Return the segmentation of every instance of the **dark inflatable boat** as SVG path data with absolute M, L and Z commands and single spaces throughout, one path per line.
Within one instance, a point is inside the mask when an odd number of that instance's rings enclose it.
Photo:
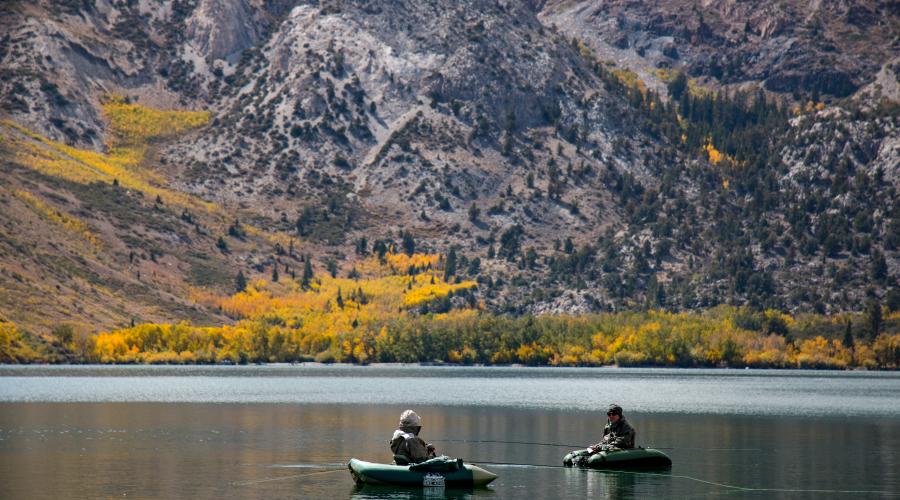
M 659 450 L 647 448 L 634 448 L 636 449 L 614 450 L 601 451 L 592 455 L 587 449 L 574 451 L 566 455 L 563 460 L 564 466 L 579 466 L 597 469 L 661 469 L 671 467 L 672 461 L 666 454 Z

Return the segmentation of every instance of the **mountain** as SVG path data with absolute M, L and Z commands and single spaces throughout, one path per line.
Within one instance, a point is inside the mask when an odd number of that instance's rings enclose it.
M 542 4 L 541 19 L 546 23 L 555 25 L 569 35 L 585 40 L 602 55 L 637 72 L 646 81 L 659 83 L 657 69 L 679 68 L 706 85 L 733 87 L 760 86 L 771 92 L 792 94 L 795 99 L 813 94 L 827 98 L 848 97 L 875 80 L 875 76 L 884 66 L 898 63 L 898 8 L 894 2 L 884 1 L 805 2 L 786 0 L 741 1 L 737 0 L 671 0 L 660 2 L 613 1 L 549 1 Z
M 6 2 L 0 8 L 0 84 L 2 188 L 0 314 L 40 332 L 69 321 L 92 330 L 122 327 L 134 321 L 218 324 L 232 321 L 208 296 L 233 293 L 237 271 L 251 279 L 296 274 L 307 262 L 345 276 L 378 246 L 458 258 L 453 278 L 478 281 L 475 298 L 490 310 L 520 314 L 657 308 L 698 311 L 722 303 L 794 311 L 859 311 L 866 301 L 896 305 L 900 237 L 898 99 L 900 13 L 893 2 L 698 1 L 366 1 L 166 0 L 119 2 Z

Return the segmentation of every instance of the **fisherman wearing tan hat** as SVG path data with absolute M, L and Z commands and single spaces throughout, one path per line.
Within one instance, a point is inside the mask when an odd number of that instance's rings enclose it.
M 394 462 L 398 465 L 405 465 L 422 462 L 435 457 L 436 455 L 434 446 L 425 442 L 423 439 L 418 436 L 422 426 L 420 417 L 413 410 L 406 410 L 401 415 L 398 429 L 394 433 L 390 443 L 390 447 L 394 455 Z

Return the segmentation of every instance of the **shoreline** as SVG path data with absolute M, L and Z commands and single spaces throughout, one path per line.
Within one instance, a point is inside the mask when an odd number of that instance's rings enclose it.
M 399 368 L 403 369 L 434 368 L 453 370 L 482 369 L 516 369 L 578 372 L 579 371 L 677 371 L 681 372 L 694 371 L 713 371 L 734 373 L 761 372 L 777 372 L 794 373 L 801 372 L 826 373 L 900 373 L 900 369 L 889 368 L 885 369 L 860 367 L 842 368 L 776 367 L 755 367 L 652 365 L 587 365 L 575 366 L 508 364 L 466 364 L 443 362 L 378 362 L 368 363 L 300 361 L 301 362 L 240 363 L 24 363 L 17 364 L 0 363 L 0 377 L 4 377 L 3 370 L 32 369 L 48 368 L 57 369 L 75 368 L 80 369 L 149 368 L 153 369 L 182 368 L 246 369 L 251 368 L 276 369 L 286 368 L 382 369 Z

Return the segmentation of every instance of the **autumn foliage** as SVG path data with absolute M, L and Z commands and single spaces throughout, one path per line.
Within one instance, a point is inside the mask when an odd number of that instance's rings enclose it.
M 41 358 L 38 354 L 29 344 L 24 335 L 17 327 L 14 323 L 0 320 L 0 363 L 26 363 L 36 361 Z
M 365 362 L 403 359 L 414 361 L 413 355 L 388 355 L 392 326 L 406 323 L 418 316 L 436 320 L 475 315 L 474 309 L 450 310 L 454 296 L 461 300 L 476 284 L 470 281 L 447 283 L 435 267 L 440 257 L 421 254 L 397 256 L 388 253 L 383 263 L 374 258 L 363 267 L 371 275 L 357 279 L 333 278 L 325 274 L 305 289 L 291 279 L 276 285 L 260 281 L 249 285 L 243 292 L 217 300 L 222 312 L 238 320 L 234 326 L 196 327 L 187 324 L 171 325 L 141 325 L 117 331 L 98 334 L 95 340 L 94 355 L 99 362 L 147 362 L 151 363 L 292 361 L 317 359 L 322 361 Z M 433 272 L 398 273 L 396 267 L 431 268 Z M 448 312 L 432 314 L 432 308 Z
M 103 105 L 104 114 L 110 122 L 111 139 L 107 152 L 98 152 L 74 147 L 42 136 L 10 120 L 0 120 L 0 128 L 6 128 L 10 133 L 8 139 L 19 163 L 46 174 L 85 184 L 94 182 L 117 183 L 123 187 L 139 191 L 152 198 L 158 197 L 168 203 L 187 208 L 199 209 L 209 212 L 217 210 L 213 204 L 168 188 L 165 180 L 144 165 L 149 145 L 157 140 L 167 138 L 205 124 L 209 118 L 209 113 L 204 111 L 164 111 L 125 102 L 121 97 L 111 96 Z
M 126 145 L 142 145 L 147 141 L 171 137 L 191 129 L 207 124 L 210 115 L 208 111 L 173 111 L 161 110 L 127 102 L 123 97 L 111 95 L 103 105 L 103 110 L 119 143 Z
M 781 334 L 736 327 L 735 320 L 746 311 L 723 306 L 701 313 L 631 312 L 569 316 L 509 317 L 464 307 L 445 313 L 413 314 L 405 310 L 390 312 L 383 307 L 402 302 L 396 291 L 380 296 L 375 292 L 391 285 L 366 279 L 363 296 L 344 299 L 346 280 L 324 281 L 318 290 L 275 296 L 261 283 L 223 301 L 233 315 L 250 315 L 233 325 L 204 327 L 187 324 L 146 324 L 91 336 L 83 346 L 73 342 L 70 348 L 84 362 L 181 364 L 319 361 L 357 363 L 386 362 L 442 362 L 462 364 L 520 364 L 532 366 L 651 366 L 845 369 L 854 367 L 900 369 L 900 333 L 882 333 L 872 341 L 858 341 L 851 345 L 819 335 L 793 341 Z M 0 323 L 0 362 L 48 362 L 47 354 L 37 351 L 13 323 Z M 793 318 L 773 312 L 765 312 L 792 322 Z M 335 300 L 340 285 L 343 308 Z M 821 324 L 831 321 L 823 316 L 815 318 Z
M 92 353 L 96 361 L 107 363 L 221 363 L 318 361 L 359 363 L 382 362 L 443 362 L 465 364 L 520 364 L 536 366 L 659 366 L 817 368 L 897 368 L 900 363 L 900 335 L 883 333 L 870 343 L 859 341 L 852 346 L 814 334 L 793 342 L 783 334 L 789 329 L 802 330 L 821 327 L 831 321 L 826 317 L 805 318 L 801 321 L 773 310 L 752 315 L 764 328 L 741 326 L 748 311 L 724 306 L 701 313 L 678 313 L 659 311 L 609 313 L 578 316 L 506 316 L 484 312 L 467 299 L 474 282 L 446 283 L 438 273 L 395 274 L 389 258 L 383 261 L 380 274 L 355 280 L 323 277 L 304 290 L 295 283 L 275 287 L 262 281 L 251 285 L 243 292 L 219 300 L 223 311 L 238 320 L 235 325 L 216 327 L 147 324 L 97 335 Z M 450 310 L 435 305 L 448 300 L 452 303 Z M 368 270 L 380 265 L 370 262 Z

